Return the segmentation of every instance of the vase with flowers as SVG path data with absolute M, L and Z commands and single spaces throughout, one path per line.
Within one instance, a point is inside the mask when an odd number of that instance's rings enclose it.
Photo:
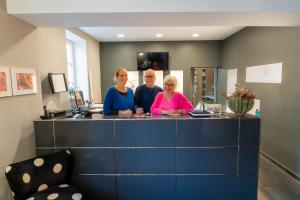
M 254 96 L 252 91 L 238 84 L 236 84 L 236 87 L 234 92 L 229 96 L 225 94 L 224 95 L 224 96 L 227 100 L 229 109 L 234 112 L 236 116 L 241 117 L 243 116 L 249 111 L 253 108 L 255 96 Z

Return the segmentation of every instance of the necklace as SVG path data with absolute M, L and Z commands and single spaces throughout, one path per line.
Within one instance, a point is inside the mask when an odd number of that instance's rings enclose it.
M 127 88 L 125 86 L 121 86 L 121 87 L 117 85 L 115 86 L 118 91 L 121 92 L 126 93 L 127 92 Z

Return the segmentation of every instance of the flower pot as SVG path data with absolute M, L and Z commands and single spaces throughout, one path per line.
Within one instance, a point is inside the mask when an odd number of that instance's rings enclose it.
M 228 106 L 230 109 L 230 110 L 234 112 L 236 116 L 241 117 L 243 116 L 249 111 L 253 108 L 254 104 L 254 98 L 245 99 L 241 99 L 234 97 L 230 97 L 232 98 L 228 99 Z

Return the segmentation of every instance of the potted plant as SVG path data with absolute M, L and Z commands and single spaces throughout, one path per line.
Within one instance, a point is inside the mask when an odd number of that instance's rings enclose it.
M 252 109 L 254 105 L 254 101 L 255 97 L 252 92 L 252 91 L 238 84 L 236 84 L 236 87 L 234 92 L 229 96 L 225 94 L 224 95 L 224 96 L 227 100 L 229 109 L 234 112 L 236 116 L 241 117 L 245 115 L 246 113 Z

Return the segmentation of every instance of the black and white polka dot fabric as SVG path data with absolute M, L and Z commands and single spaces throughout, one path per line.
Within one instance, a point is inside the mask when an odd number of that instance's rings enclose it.
M 40 191 L 28 198 L 28 200 L 34 200 L 38 199 L 45 200 L 82 200 L 82 194 L 74 187 L 67 184 L 63 184 L 59 186 L 54 186 L 49 188 L 45 190 Z
M 13 195 L 16 200 L 22 200 L 26 199 L 31 200 L 79 200 L 83 199 L 82 195 L 79 190 L 72 186 L 68 184 L 71 177 L 71 172 L 72 158 L 70 150 L 66 150 L 32 159 L 12 164 L 6 167 L 5 173 Z

